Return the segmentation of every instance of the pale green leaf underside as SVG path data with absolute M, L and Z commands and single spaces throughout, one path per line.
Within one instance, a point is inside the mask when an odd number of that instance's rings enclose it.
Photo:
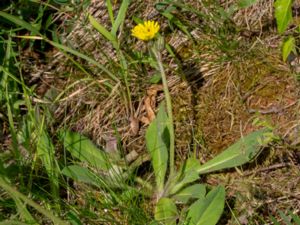
M 190 224 L 201 225 L 215 225 L 218 221 L 223 211 L 225 200 L 225 191 L 224 187 L 220 186 L 218 186 L 208 193 L 205 199 L 200 199 L 190 206 L 187 217 L 187 220 L 190 220 Z
M 155 209 L 155 219 L 158 221 L 163 222 L 163 224 L 168 225 L 175 225 L 176 223 L 176 218 L 178 213 L 177 210 L 175 203 L 170 199 L 168 198 L 161 198 L 158 202 Z
M 62 132 L 61 138 L 63 141 L 64 146 L 72 155 L 74 157 L 82 161 L 82 162 L 86 162 L 91 166 L 98 169 L 104 170 L 108 171 L 111 167 L 108 156 L 105 152 L 100 149 L 97 148 L 88 138 L 78 133 L 73 132 L 69 131 L 64 131 L 66 132 Z
M 99 185 L 97 182 L 96 175 L 89 170 L 89 169 L 76 165 L 66 166 L 62 171 L 62 175 L 63 174 L 68 177 L 74 179 L 72 180 L 79 181 L 84 183 L 91 184 L 96 186 L 100 186 Z
M 152 165 L 154 170 L 156 182 L 157 183 L 158 191 L 162 191 L 164 184 L 168 161 L 169 137 L 169 133 L 167 123 L 168 118 L 162 103 L 159 108 L 159 111 L 157 116 L 152 122 L 148 128 L 146 132 L 146 141 L 147 149 L 150 153 Z
M 176 200 L 180 202 L 185 204 L 191 199 L 203 199 L 206 193 L 206 189 L 205 185 L 201 184 L 196 184 L 189 186 L 180 191 L 175 195 L 172 197 Z
M 295 39 L 294 37 L 290 37 L 283 43 L 282 52 L 283 61 L 286 61 L 291 52 L 295 51 Z
M 199 174 L 203 174 L 211 172 L 228 168 L 236 167 L 244 164 L 252 160 L 257 154 L 260 150 L 261 145 L 260 141 L 264 139 L 265 130 L 261 130 L 259 131 L 253 132 L 246 136 L 241 138 L 239 141 L 232 145 L 220 154 L 215 157 L 211 160 L 204 164 L 199 167 L 198 172 Z
M 287 28 L 292 19 L 292 0 L 277 0 L 275 3 L 275 15 L 277 23 L 278 32 L 281 33 L 283 33 Z

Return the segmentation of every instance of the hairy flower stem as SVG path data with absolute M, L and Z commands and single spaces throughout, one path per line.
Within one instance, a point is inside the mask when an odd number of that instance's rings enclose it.
M 164 69 L 162 64 L 161 55 L 159 51 L 155 49 L 156 50 L 153 50 L 154 55 L 158 64 L 159 70 L 162 78 L 163 86 L 165 97 L 166 104 L 168 117 L 169 119 L 168 123 L 170 135 L 170 151 L 169 155 L 170 157 L 169 161 L 170 177 L 172 179 L 174 172 L 174 161 L 175 147 L 175 143 L 174 128 L 173 119 L 172 106 L 170 93 L 168 87 L 166 76 Z

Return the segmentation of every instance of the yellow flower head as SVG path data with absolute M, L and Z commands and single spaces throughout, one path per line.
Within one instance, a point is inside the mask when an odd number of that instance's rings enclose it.
M 147 41 L 154 38 L 157 32 L 159 31 L 160 27 L 158 23 L 153 21 L 146 21 L 143 23 L 141 23 L 135 26 L 131 31 L 133 36 L 141 40 L 146 41 Z

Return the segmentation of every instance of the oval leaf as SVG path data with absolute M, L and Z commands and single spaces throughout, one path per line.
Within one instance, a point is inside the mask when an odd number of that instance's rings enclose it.
M 225 191 L 224 187 L 220 186 L 218 186 L 208 193 L 204 200 L 200 199 L 190 206 L 187 217 L 187 220 L 191 223 L 189 224 L 202 225 L 215 225 L 218 221 L 222 213 L 224 208 L 225 198 Z
M 167 198 L 161 198 L 158 202 L 155 209 L 155 219 L 158 221 L 163 222 L 163 224 L 167 225 L 171 225 L 176 224 L 177 215 L 178 215 L 177 209 L 175 204 L 171 199 Z
M 88 169 L 77 165 L 66 166 L 62 171 L 62 175 L 63 174 L 68 177 L 73 179 L 73 180 L 82 182 L 100 187 L 100 186 L 97 181 L 97 176 Z
M 151 160 L 155 175 L 156 182 L 159 192 L 163 190 L 166 172 L 167 170 L 168 157 L 169 141 L 169 132 L 167 124 L 168 124 L 168 118 L 164 108 L 164 104 L 160 104 L 159 111 L 157 116 L 152 122 L 148 128 L 146 132 L 146 145 L 149 152 L 151 156 Z
M 179 191 L 176 195 L 173 196 L 174 199 L 182 203 L 186 204 L 189 200 L 194 199 L 204 199 L 206 193 L 206 189 L 205 185 L 201 184 L 195 184 L 193 185 L 188 187 L 183 189 L 184 190 Z
M 282 51 L 283 61 L 286 61 L 291 52 L 294 52 L 295 50 L 295 41 L 294 37 L 289 37 L 283 44 Z
M 90 163 L 89 164 L 89 165 L 98 169 L 106 170 L 107 171 L 111 168 L 111 164 L 109 163 L 109 159 L 107 154 L 99 149 L 86 137 L 78 133 L 73 132 L 69 131 L 64 131 L 66 132 L 62 132 L 61 138 L 63 142 L 64 146 L 72 155 L 74 157 L 84 162 Z
M 169 192 L 170 194 L 174 194 L 188 184 L 193 182 L 199 179 L 199 175 L 198 171 L 200 168 L 200 163 L 197 159 L 190 157 L 192 158 L 188 158 L 186 162 L 182 165 L 179 173 L 177 174 L 175 180 L 174 178 L 174 182 L 175 183 L 171 182 L 171 187 Z
M 275 15 L 277 23 L 278 32 L 281 33 L 282 33 L 285 31 L 292 19 L 292 0 L 277 0 L 274 5 L 275 5 Z
M 239 8 L 241 8 L 241 9 L 249 7 L 253 5 L 258 1 L 256 0 L 239 0 L 238 3 Z
M 266 132 L 266 130 L 262 130 L 253 132 L 244 137 L 242 137 L 239 141 L 232 145 L 223 152 L 206 163 L 199 167 L 198 172 L 199 174 L 203 174 L 223 169 L 228 168 L 236 167 L 244 164 L 252 160 L 256 156 L 259 151 L 261 146 L 261 142 L 265 137 L 266 134 L 271 132 Z

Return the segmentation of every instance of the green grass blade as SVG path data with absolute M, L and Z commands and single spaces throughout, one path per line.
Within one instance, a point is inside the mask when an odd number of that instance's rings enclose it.
M 123 0 L 121 5 L 116 19 L 114 23 L 113 24 L 112 29 L 111 31 L 112 35 L 116 36 L 116 34 L 119 28 L 124 22 L 127 10 L 130 3 L 130 0 Z
M 9 100 L 8 88 L 6 84 L 6 96 L 7 104 L 6 102 L 7 113 L 9 124 L 10 131 L 12 138 L 12 144 L 15 156 L 15 160 L 17 160 L 17 164 L 19 165 L 21 159 L 20 157 L 20 153 L 18 145 L 17 136 L 14 123 L 13 114 L 11 107 L 11 104 Z
M 68 225 L 66 222 L 57 217 L 52 214 L 52 212 L 45 209 L 38 204 L 33 201 L 27 197 L 23 194 L 18 191 L 7 183 L 4 178 L 0 176 L 0 187 L 2 188 L 11 195 L 12 195 L 20 199 L 25 203 L 29 205 L 48 218 L 53 221 L 54 224 L 61 225 Z
M 111 24 L 114 24 L 114 20 L 115 22 L 114 18 L 113 9 L 112 5 L 111 0 L 106 0 L 106 4 L 108 11 L 109 16 L 111 21 Z
M 106 68 L 102 65 L 93 59 L 75 50 L 63 45 L 56 42 L 50 41 L 48 41 L 50 44 L 61 50 L 65 51 L 74 55 L 87 61 L 92 64 L 93 64 L 103 71 L 104 72 L 113 80 L 117 82 L 119 82 L 119 79 L 112 73 Z
M 106 68 L 93 59 L 81 53 L 66 46 L 60 44 L 56 42 L 51 41 L 41 35 L 37 29 L 30 24 L 14 16 L 1 11 L 0 12 L 0 16 L 32 32 L 33 35 L 40 35 L 46 41 L 55 47 L 61 50 L 65 51 L 81 58 L 84 59 L 90 63 L 95 65 L 100 69 L 106 73 L 110 78 L 119 83 L 119 79 L 115 76 Z M 111 39 L 116 43 L 115 38 L 107 31 L 109 34 Z M 95 19 L 93 20 L 97 22 Z
M 292 218 L 294 223 L 296 224 L 294 225 L 300 225 L 300 216 L 295 214 L 294 213 L 290 211 L 289 214 Z
M 277 222 L 277 219 L 275 218 L 276 217 L 270 216 L 270 220 L 272 221 L 274 225 L 281 225 L 278 220 Z
M 51 188 L 52 196 L 57 204 L 56 203 L 56 207 L 59 211 L 60 206 L 58 205 L 59 199 L 59 186 L 58 175 L 60 170 L 56 163 L 54 146 L 48 134 L 43 125 L 44 123 L 44 117 L 39 131 L 37 132 L 39 133 L 37 141 L 37 155 L 39 159 L 41 159 L 42 163 L 46 170 L 50 183 Z
M 287 225 L 293 225 L 291 222 L 291 218 L 290 218 L 287 216 L 281 211 L 279 211 L 279 213 L 281 217 L 285 223 Z
M 15 24 L 16 24 L 32 32 L 33 35 L 40 35 L 40 32 L 33 26 L 29 23 L 28 23 L 23 20 L 22 20 L 15 16 L 9 14 L 2 11 L 0 11 L 0 16 L 14 23 Z
M 19 221 L 13 220 L 7 220 L 0 222 L 0 225 L 28 225 L 28 223 L 24 223 Z
M 108 40 L 111 42 L 115 49 L 116 47 L 117 49 L 117 41 L 115 35 L 114 35 L 111 33 L 103 26 L 99 23 L 97 21 L 93 16 L 89 15 L 88 17 L 90 22 L 95 29 Z
M 18 211 L 22 220 L 26 221 L 27 224 L 38 225 L 38 224 L 28 210 L 26 206 L 26 204 L 22 203 L 22 201 L 18 198 L 13 195 L 13 193 L 11 193 L 12 196 L 16 204 L 17 208 Z

